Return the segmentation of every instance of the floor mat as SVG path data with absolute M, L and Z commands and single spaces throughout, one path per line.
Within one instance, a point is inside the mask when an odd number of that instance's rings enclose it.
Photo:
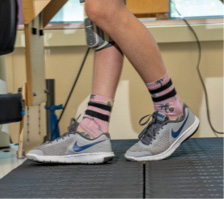
M 223 138 L 197 138 L 193 139 L 190 139 L 181 145 L 172 156 L 166 159 L 167 160 L 155 161 L 146 163 L 145 188 L 146 198 L 223 198 Z
M 0 197 L 3 198 L 142 198 L 143 194 L 143 168 L 141 163 L 126 161 L 123 155 L 128 148 L 136 142 L 136 140 L 118 140 L 112 142 L 113 149 L 116 155 L 116 158 L 108 164 L 94 165 L 71 165 L 41 164 L 32 162 L 27 160 L 19 167 L 0 180 Z
M 110 163 L 98 165 L 74 165 L 52 164 L 41 164 L 27 161 L 0 180 L 0 198 L 223 198 L 223 138 L 193 138 L 182 144 L 173 155 L 165 160 L 148 162 L 144 164 L 140 162 L 134 162 L 126 161 L 124 157 L 125 151 L 137 141 L 135 140 L 115 140 L 111 142 L 116 156 Z

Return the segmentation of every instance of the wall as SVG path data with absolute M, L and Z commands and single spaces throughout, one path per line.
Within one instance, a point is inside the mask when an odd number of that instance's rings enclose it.
M 201 120 L 201 125 L 194 137 L 213 137 L 215 136 L 208 124 L 203 90 L 197 74 L 196 67 L 198 55 L 197 46 L 190 32 L 186 33 L 181 29 L 176 34 L 178 35 L 182 33 L 188 35 L 178 38 L 173 35 L 169 35 L 164 38 L 164 31 L 158 35 L 157 32 L 162 27 L 156 27 L 152 32 L 156 39 L 159 45 L 163 59 L 175 85 L 177 92 L 183 100 Z M 110 126 L 110 132 L 113 139 L 127 139 L 136 138 L 143 127 L 139 126 L 138 122 L 141 117 L 145 115 L 153 112 L 152 102 L 149 94 L 144 84 L 126 58 L 116 96 Z M 64 104 L 80 65 L 86 50 L 86 46 L 73 44 L 65 45 L 54 45 L 52 41 L 60 38 L 63 43 L 69 42 L 64 37 L 60 36 L 54 38 L 54 30 L 49 30 L 51 34 L 51 38 L 48 33 L 44 36 L 50 38 L 45 44 L 46 78 L 54 78 L 56 82 L 56 104 Z M 209 32 L 211 40 L 207 34 L 203 34 L 203 29 L 201 35 L 202 55 L 200 68 L 208 90 L 210 110 L 211 114 L 212 122 L 217 130 L 223 131 L 223 48 L 222 39 L 220 39 L 220 29 L 216 40 Z M 61 134 L 67 131 L 67 127 L 71 117 L 76 117 L 85 110 L 91 91 L 93 51 L 91 51 L 79 81 L 76 87 L 63 117 L 60 123 Z M 15 50 L 13 53 L 6 56 L 6 66 L 8 91 L 15 92 L 25 81 L 25 62 L 23 42 L 19 46 L 18 41 L 22 39 L 23 32 L 21 30 L 17 37 L 17 42 Z M 46 133 L 45 126 L 45 120 L 44 103 L 39 107 L 33 107 L 29 114 L 29 126 L 25 121 L 25 129 L 29 129 L 29 136 L 25 135 L 25 148 L 29 149 L 43 141 L 43 138 Z M 18 124 L 12 124 L 10 127 L 10 132 L 13 142 L 17 142 L 18 138 Z M 79 42 L 84 40 L 83 35 L 82 38 L 75 42 Z M 59 30 L 55 30 L 55 35 L 58 34 Z M 82 34 L 76 31 L 76 35 Z M 217 34 L 215 29 L 213 34 Z M 188 29 L 184 27 L 185 32 Z M 70 37 L 71 44 L 73 42 Z

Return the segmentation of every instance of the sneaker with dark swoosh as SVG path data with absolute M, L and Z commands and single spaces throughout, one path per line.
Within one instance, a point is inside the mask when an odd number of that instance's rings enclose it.
M 170 121 L 167 116 L 163 115 L 164 114 L 155 111 L 152 115 L 148 115 L 149 117 L 147 123 L 151 117 L 152 119 L 147 126 L 141 133 L 139 136 L 139 141 L 126 152 L 125 155 L 126 159 L 134 161 L 144 161 L 159 160 L 164 159 L 170 156 L 181 144 L 183 142 L 188 138 L 194 134 L 198 128 L 199 124 L 199 120 L 186 105 L 184 105 L 183 116 L 177 121 Z M 144 119 L 145 117 L 141 118 Z
M 114 157 L 114 153 L 112 151 L 109 133 L 105 133 L 95 139 L 89 139 L 80 133 L 76 131 L 76 129 L 74 126 L 76 121 L 73 119 L 69 127 L 69 131 L 62 136 L 51 142 L 45 143 L 28 152 L 27 157 L 30 160 L 38 162 L 47 163 L 69 163 L 69 164 L 73 163 L 90 164 L 98 164 L 106 162 L 110 160 Z

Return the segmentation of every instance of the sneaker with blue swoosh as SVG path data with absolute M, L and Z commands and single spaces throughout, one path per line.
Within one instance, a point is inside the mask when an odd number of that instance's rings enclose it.
M 97 164 L 104 163 L 110 160 L 114 157 L 114 153 L 112 151 L 109 133 L 105 133 L 98 137 L 94 139 L 90 139 L 86 137 L 82 134 L 76 131 L 77 123 L 73 118 L 69 127 L 69 131 L 62 136 L 51 142 L 45 143 L 28 152 L 27 157 L 30 160 L 38 162 L 47 163 L 67 163 L 72 164 L 70 163 L 89 164 Z
M 181 144 L 183 142 L 188 138 L 194 134 L 198 128 L 199 124 L 199 120 L 186 105 L 184 105 L 183 116 L 177 121 L 170 121 L 167 116 L 159 112 L 155 112 L 151 115 L 147 115 L 139 121 L 144 120 L 148 116 L 150 118 L 142 125 L 147 124 L 151 117 L 152 119 L 144 130 L 140 133 L 138 142 L 128 150 L 125 154 L 126 159 L 134 161 L 142 161 L 161 160 L 166 158 L 170 156 Z

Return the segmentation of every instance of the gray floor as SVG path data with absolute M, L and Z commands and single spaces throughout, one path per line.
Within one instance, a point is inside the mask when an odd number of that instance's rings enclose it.
M 112 145 L 116 156 L 112 161 L 107 164 L 95 165 L 82 165 L 44 164 L 36 163 L 29 161 L 25 161 L 22 165 L 0 180 L 0 198 L 223 198 L 223 138 L 194 138 L 186 141 L 167 159 L 159 161 L 153 161 L 144 163 L 140 162 L 130 162 L 125 160 L 124 153 L 127 149 L 137 141 L 135 140 L 113 140 Z
M 9 149 L 0 149 L 0 179 L 2 178 L 6 175 L 11 171 L 20 165 L 25 161 L 25 159 L 21 160 L 17 159 L 16 152 L 18 150 L 18 146 L 16 145 L 11 144 Z

